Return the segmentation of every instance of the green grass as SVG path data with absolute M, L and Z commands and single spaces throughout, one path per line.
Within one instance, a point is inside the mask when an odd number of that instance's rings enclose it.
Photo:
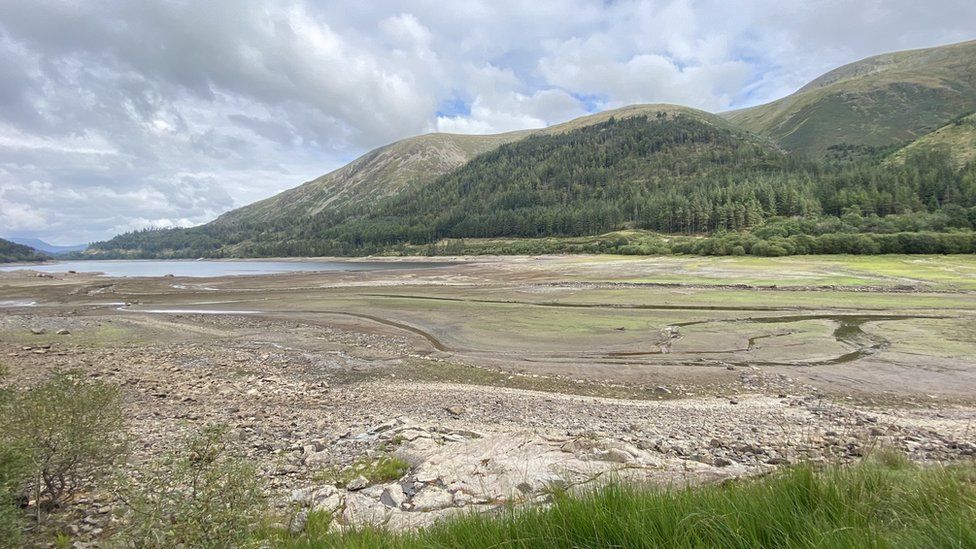
M 389 455 L 382 455 L 378 456 L 361 458 L 348 467 L 341 469 L 324 470 L 317 474 L 315 480 L 322 482 L 328 482 L 340 487 L 344 487 L 357 477 L 362 476 L 366 478 L 369 484 L 392 482 L 402 477 L 409 472 L 410 466 L 406 461 L 398 457 Z
M 552 506 L 524 510 L 508 509 L 491 516 L 465 516 L 416 533 L 397 534 L 371 529 L 338 535 L 319 527 L 302 537 L 276 540 L 281 547 L 389 547 L 404 548 L 503 547 L 507 548 L 636 547 L 810 548 L 817 547 L 976 547 L 976 467 L 969 465 L 920 468 L 893 454 L 883 454 L 855 466 L 818 470 L 811 466 L 800 466 L 759 479 L 695 488 L 655 489 L 616 484 L 582 496 L 559 496 Z

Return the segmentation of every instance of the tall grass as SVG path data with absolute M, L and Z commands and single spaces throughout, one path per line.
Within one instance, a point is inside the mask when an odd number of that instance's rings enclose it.
M 847 547 L 887 548 L 976 547 L 976 465 L 921 468 L 890 458 L 869 460 L 850 467 L 832 467 L 822 470 L 804 465 L 758 479 L 717 486 L 677 489 L 654 489 L 616 483 L 583 496 L 562 496 L 551 506 L 520 510 L 509 509 L 490 516 L 465 516 L 416 533 L 397 534 L 371 529 L 339 535 L 323 534 L 324 528 L 305 538 L 277 540 L 284 547 L 442 548 L 475 547 L 533 548 L 623 547 L 820 548 Z

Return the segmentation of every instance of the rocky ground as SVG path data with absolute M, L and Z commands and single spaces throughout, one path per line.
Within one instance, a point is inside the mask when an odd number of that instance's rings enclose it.
M 379 523 L 394 528 L 418 527 L 457 512 L 490 510 L 508 502 L 545 502 L 555 490 L 577 489 L 618 477 L 666 485 L 707 482 L 763 473 L 777 466 L 801 461 L 832 462 L 852 460 L 879 448 L 894 448 L 924 462 L 973 458 L 976 447 L 970 428 L 976 415 L 972 408 L 953 406 L 872 409 L 824 397 L 817 389 L 756 368 L 739 368 L 734 383 L 680 394 L 662 385 L 653 400 L 614 399 L 553 392 L 409 378 L 413 361 L 444 362 L 444 358 L 408 355 L 408 341 L 335 329 L 318 332 L 320 336 L 347 349 L 366 348 L 394 357 L 378 366 L 343 352 L 318 353 L 257 341 L 149 344 L 137 347 L 95 348 L 74 343 L 72 334 L 99 320 L 67 316 L 47 317 L 35 314 L 7 314 L 3 327 L 40 338 L 62 332 L 51 344 L 0 343 L 3 362 L 17 365 L 12 381 L 25 387 L 57 369 L 76 368 L 122 387 L 132 434 L 137 442 L 130 467 L 172 448 L 181 434 L 212 423 L 229 425 L 237 449 L 260 465 L 279 504 L 299 508 L 291 527 L 300 528 L 310 509 L 336 513 L 336 527 Z M 112 528 L 113 510 L 118 504 L 107 494 L 96 494 L 77 503 L 69 529 L 82 538 L 96 538 Z M 340 487 L 329 477 L 344 467 L 389 455 L 404 459 L 410 469 L 397 479 L 356 478 Z M 263 322 L 249 317 L 185 315 L 179 320 L 195 325 L 219 323 L 248 326 Z M 300 331 L 303 326 L 277 322 L 270 329 Z
M 920 462 L 976 460 L 976 404 L 967 389 L 973 382 L 972 292 L 924 295 L 904 291 L 902 278 L 860 293 L 833 294 L 801 285 L 788 292 L 675 284 L 651 287 L 575 281 L 575 277 L 617 272 L 596 260 L 522 260 L 415 272 L 180 279 L 103 279 L 89 275 L 0 274 L 0 362 L 11 367 L 10 383 L 26 388 L 60 369 L 75 368 L 121 387 L 134 448 L 123 474 L 176 447 L 182 436 L 214 423 L 228 426 L 235 450 L 259 465 L 273 500 L 298 530 L 311 510 L 332 513 L 336 528 L 374 524 L 411 529 L 460 512 L 488 512 L 510 502 L 546 502 L 555 492 L 584 489 L 618 477 L 658 485 L 684 485 L 757 475 L 794 462 L 848 462 L 880 449 L 894 449 Z M 77 542 L 97 542 L 112 532 L 121 503 L 107 490 L 84 495 L 58 518 Z M 897 306 L 917 317 L 885 320 L 841 341 L 842 324 L 788 317 L 798 313 L 851 315 L 857 306 L 874 315 Z M 405 466 L 394 474 L 376 474 L 370 467 L 392 457 Z M 755 316 L 784 315 L 785 328 L 753 322 Z M 859 348 L 866 352 L 842 363 L 823 359 Z M 675 327 L 679 319 L 687 325 L 716 320 L 703 331 Z M 641 273 L 641 264 L 628 262 L 624 274 L 629 279 Z M 657 349 L 663 334 L 678 342 L 676 349 Z M 766 365 L 749 365 L 754 356 L 767 356 Z M 572 285 L 572 293 L 553 292 L 560 285 Z M 577 306 L 553 307 L 557 298 Z M 386 287 L 396 294 L 377 296 Z

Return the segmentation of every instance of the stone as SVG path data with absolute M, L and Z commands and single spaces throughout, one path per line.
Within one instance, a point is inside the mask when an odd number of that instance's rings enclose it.
M 453 505 L 453 495 L 447 491 L 441 488 L 433 486 L 427 486 L 418 492 L 413 498 L 411 502 L 415 511 L 431 511 L 445 508 Z
M 657 386 L 655 389 L 655 393 L 660 394 L 671 394 L 672 392 L 671 390 L 664 386 Z
M 456 406 L 449 406 L 444 409 L 451 415 L 457 417 L 461 416 L 464 412 L 464 408 L 460 406 L 454 405 Z
M 61 329 L 56 332 L 56 335 L 70 335 L 71 332 L 69 330 L 65 329 Z
M 301 509 L 293 516 L 289 526 L 289 531 L 293 534 L 299 534 L 304 532 L 307 522 L 309 510 L 307 509 Z
M 396 508 L 400 508 L 407 499 L 402 487 L 398 484 L 391 484 L 383 488 L 383 491 L 379 498 L 381 503 L 390 507 Z
M 330 463 L 331 459 L 331 454 L 327 451 L 321 451 L 306 455 L 304 459 L 304 464 L 308 467 L 313 469 L 320 468 Z
M 41 328 L 31 328 L 30 331 L 33 335 L 42 335 L 46 333 L 46 330 L 45 330 Z
M 353 479 L 346 485 L 346 489 L 350 491 L 356 491 L 364 489 L 370 484 L 367 478 L 361 475 Z
M 345 499 L 345 505 L 342 514 L 342 520 L 343 524 L 360 526 L 367 525 L 377 526 L 385 523 L 389 518 L 393 510 L 378 501 L 358 493 L 350 493 Z

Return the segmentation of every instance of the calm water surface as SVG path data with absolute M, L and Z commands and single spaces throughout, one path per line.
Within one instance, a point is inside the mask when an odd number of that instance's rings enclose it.
M 451 265 L 445 262 L 399 261 L 394 262 L 336 261 L 241 260 L 237 261 L 205 260 L 116 260 L 107 261 L 93 260 L 91 261 L 60 261 L 41 264 L 0 264 L 0 271 L 22 270 L 26 269 L 51 273 L 62 273 L 72 270 L 78 272 L 98 272 L 109 277 L 157 277 L 169 274 L 182 277 L 215 277 L 233 275 L 259 275 L 294 272 L 345 271 L 371 271 L 387 269 L 406 269 L 433 268 Z

